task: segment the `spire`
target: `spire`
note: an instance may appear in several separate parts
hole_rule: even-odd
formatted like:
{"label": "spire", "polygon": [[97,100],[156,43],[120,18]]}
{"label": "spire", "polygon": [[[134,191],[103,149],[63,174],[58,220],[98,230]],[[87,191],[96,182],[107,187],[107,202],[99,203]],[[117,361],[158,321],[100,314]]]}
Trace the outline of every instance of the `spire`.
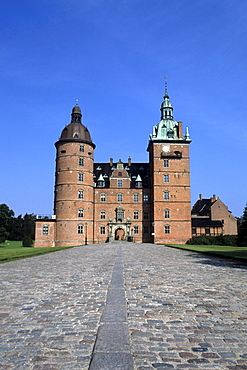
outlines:
{"label": "spire", "polygon": [[161,120],[173,120],[173,108],[171,103],[169,99],[168,89],[167,76],[164,76],[165,80],[165,90],[164,101],[162,102],[161,109]]}
{"label": "spire", "polygon": [[73,122],[77,122],[81,123],[81,116],[82,118],[81,110],[78,104],[78,99],[76,99],[76,105],[73,107],[71,115],[71,123]]}

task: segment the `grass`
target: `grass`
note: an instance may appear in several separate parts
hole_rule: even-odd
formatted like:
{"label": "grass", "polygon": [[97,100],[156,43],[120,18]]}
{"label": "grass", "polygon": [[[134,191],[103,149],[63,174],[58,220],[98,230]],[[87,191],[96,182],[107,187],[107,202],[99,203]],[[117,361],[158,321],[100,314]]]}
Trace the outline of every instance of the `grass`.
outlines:
{"label": "grass", "polygon": [[236,247],[230,246],[208,245],[180,245],[170,244],[166,246],[197,252],[209,254],[214,255],[216,255],[228,258],[232,258],[240,260],[243,262],[247,262],[247,247]]}
{"label": "grass", "polygon": [[0,263],[8,262],[14,260],[40,255],[57,251],[63,250],[69,248],[73,248],[71,247],[54,247],[48,248],[50,247],[44,248],[22,247],[22,242],[20,241],[6,241],[5,243],[1,244],[0,245]]}

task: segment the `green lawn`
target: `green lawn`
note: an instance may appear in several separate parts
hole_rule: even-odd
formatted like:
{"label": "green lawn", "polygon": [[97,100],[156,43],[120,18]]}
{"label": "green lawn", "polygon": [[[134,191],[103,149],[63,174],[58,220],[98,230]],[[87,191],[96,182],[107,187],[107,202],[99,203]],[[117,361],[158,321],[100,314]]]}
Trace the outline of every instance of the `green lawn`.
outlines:
{"label": "green lawn", "polygon": [[23,258],[35,256],[47,253],[63,250],[67,248],[72,248],[70,247],[58,247],[44,248],[22,247],[22,242],[20,241],[6,241],[5,243],[1,244],[0,245],[0,263],[8,262],[9,261]]}
{"label": "green lawn", "polygon": [[209,254],[221,256],[229,258],[241,259],[242,262],[247,262],[247,247],[237,247],[229,246],[207,245],[179,245],[169,244],[170,247],[182,249],[196,252]]}

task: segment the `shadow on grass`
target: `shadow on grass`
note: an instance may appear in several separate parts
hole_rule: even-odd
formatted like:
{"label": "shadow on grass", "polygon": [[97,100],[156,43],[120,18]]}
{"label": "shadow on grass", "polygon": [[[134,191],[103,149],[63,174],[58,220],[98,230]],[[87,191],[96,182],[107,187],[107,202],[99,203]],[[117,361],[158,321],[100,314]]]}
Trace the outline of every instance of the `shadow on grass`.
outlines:
{"label": "shadow on grass", "polygon": [[242,260],[236,258],[236,253],[234,252],[231,254],[235,257],[231,257],[229,252],[227,256],[211,253],[203,253],[188,251],[187,249],[187,252],[193,252],[186,255],[189,257],[193,258],[197,260],[196,263],[201,264],[215,266],[220,268],[221,267],[238,268],[243,269],[247,269],[247,261]]}

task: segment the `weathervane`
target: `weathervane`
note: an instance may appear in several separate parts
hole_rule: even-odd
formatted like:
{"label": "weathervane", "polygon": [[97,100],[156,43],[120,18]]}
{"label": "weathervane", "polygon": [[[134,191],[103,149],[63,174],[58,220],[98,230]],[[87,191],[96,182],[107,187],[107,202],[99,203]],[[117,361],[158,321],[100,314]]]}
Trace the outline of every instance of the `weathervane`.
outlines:
{"label": "weathervane", "polygon": [[165,95],[168,95],[168,89],[167,76],[166,75],[164,76],[165,82]]}

